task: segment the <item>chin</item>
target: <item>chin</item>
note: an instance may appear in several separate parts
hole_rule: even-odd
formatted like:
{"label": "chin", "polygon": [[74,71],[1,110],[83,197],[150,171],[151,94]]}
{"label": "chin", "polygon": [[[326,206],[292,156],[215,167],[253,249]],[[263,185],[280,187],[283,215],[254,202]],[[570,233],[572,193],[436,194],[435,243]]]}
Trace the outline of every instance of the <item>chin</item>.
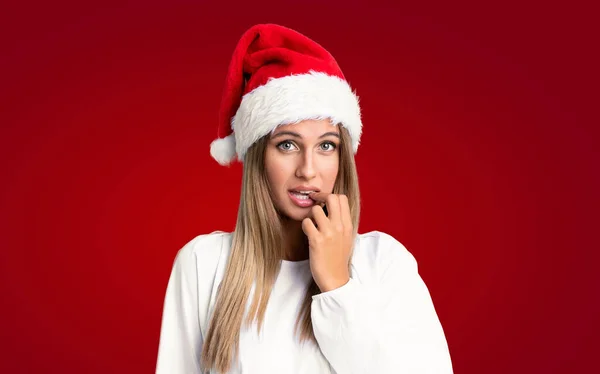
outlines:
{"label": "chin", "polygon": [[286,207],[283,211],[283,215],[290,220],[294,221],[301,222],[310,215],[310,208],[302,208],[294,206],[290,206],[292,207]]}

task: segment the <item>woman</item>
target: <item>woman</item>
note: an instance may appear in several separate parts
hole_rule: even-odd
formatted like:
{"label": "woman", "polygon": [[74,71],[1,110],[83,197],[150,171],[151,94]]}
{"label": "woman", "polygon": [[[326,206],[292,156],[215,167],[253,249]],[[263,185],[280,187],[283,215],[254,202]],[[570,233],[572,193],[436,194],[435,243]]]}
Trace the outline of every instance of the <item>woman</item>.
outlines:
{"label": "woman", "polygon": [[236,158],[244,164],[241,196],[236,226],[233,233],[215,232],[198,236],[185,245],[177,254],[166,291],[156,373],[407,373],[452,373],[451,359],[444,333],[426,286],[419,275],[415,259],[403,245],[391,236],[381,232],[357,233],[360,206],[358,182],[354,160],[362,132],[362,125],[358,101],[334,59],[323,47],[295,31],[274,24],[261,24],[250,28],[240,39],[231,60],[220,110],[220,132],[226,136],[211,143],[211,155],[224,166]]}

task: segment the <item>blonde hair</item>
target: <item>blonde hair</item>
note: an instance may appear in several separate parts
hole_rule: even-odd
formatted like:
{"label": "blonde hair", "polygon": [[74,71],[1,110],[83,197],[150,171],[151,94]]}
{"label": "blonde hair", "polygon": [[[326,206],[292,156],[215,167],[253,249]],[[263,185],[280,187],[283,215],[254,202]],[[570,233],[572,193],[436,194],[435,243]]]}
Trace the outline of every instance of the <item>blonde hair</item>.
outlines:
{"label": "blonde hair", "polygon": [[[268,134],[255,143],[248,151],[244,160],[241,195],[236,225],[233,235],[230,254],[224,277],[219,288],[215,307],[204,342],[201,358],[203,369],[211,368],[220,373],[227,373],[233,360],[238,355],[240,332],[243,323],[248,326],[257,321],[257,332],[261,329],[267,304],[284,255],[282,243],[283,238],[281,218],[277,211],[272,199],[264,167],[265,150],[269,139]],[[353,224],[354,235],[356,235],[359,222],[360,208],[360,197],[356,167],[349,133],[343,126],[339,126],[341,140],[340,147],[339,169],[333,193],[347,195]],[[310,315],[312,296],[320,292],[313,279],[308,287],[296,324],[296,331],[300,330],[300,342],[310,341],[316,344]],[[253,298],[247,317],[243,320],[253,283],[255,285]]]}

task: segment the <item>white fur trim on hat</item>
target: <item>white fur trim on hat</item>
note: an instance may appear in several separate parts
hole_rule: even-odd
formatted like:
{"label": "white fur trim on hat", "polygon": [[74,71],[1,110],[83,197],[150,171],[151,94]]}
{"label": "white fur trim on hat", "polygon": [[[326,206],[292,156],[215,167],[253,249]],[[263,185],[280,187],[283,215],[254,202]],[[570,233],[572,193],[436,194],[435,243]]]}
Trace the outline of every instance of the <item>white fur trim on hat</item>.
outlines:
{"label": "white fur trim on hat", "polygon": [[[265,85],[258,87],[245,95],[232,121],[232,128],[235,135],[235,151],[239,160],[243,160],[245,153],[251,145],[263,136],[268,134],[274,130],[280,125],[296,123],[303,120],[330,118],[333,124],[340,123],[348,129],[352,142],[352,147],[355,153],[358,148],[362,131],[361,113],[358,98],[344,79],[323,73],[312,71],[306,74],[300,74],[270,79]],[[220,146],[218,152],[214,152],[211,144],[211,154],[215,157],[214,153],[226,155]],[[226,156],[232,159],[229,147]],[[231,146],[231,141],[227,141],[228,147]]]}
{"label": "white fur trim on hat", "polygon": [[226,137],[217,139],[212,142],[210,146],[210,153],[213,158],[220,164],[225,166],[229,164],[235,158],[236,154],[236,145],[235,134],[232,133]]}

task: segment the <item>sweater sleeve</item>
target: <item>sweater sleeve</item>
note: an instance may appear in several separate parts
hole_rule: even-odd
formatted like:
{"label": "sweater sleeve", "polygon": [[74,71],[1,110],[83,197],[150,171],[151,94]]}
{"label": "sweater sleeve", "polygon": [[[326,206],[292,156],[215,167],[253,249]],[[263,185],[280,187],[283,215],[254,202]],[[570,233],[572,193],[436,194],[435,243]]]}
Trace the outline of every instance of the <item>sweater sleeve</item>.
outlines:
{"label": "sweater sleeve", "polygon": [[200,354],[202,349],[203,339],[201,332],[198,315],[198,291],[196,263],[193,248],[194,241],[190,241],[177,254],[172,268],[165,294],[156,369],[156,374],[188,374],[201,373],[200,364]]}
{"label": "sweater sleeve", "polygon": [[418,272],[416,260],[403,245],[390,236],[383,234],[377,242],[377,248],[367,248],[372,253],[378,253],[376,261],[368,266],[376,271],[375,281],[361,283],[353,275],[348,283],[337,289],[313,296],[311,311],[314,333],[322,352],[337,374],[375,373],[380,374],[392,373],[401,374],[453,374],[452,364],[446,339],[427,287]]}

